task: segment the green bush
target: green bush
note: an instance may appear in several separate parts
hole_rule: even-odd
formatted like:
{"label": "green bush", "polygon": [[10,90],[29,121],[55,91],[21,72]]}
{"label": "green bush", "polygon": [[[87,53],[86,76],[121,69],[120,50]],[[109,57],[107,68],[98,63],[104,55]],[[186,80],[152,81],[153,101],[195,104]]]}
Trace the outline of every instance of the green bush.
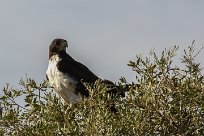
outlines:
{"label": "green bush", "polygon": [[[195,51],[194,42],[184,53],[181,60],[181,64],[184,64],[183,68],[175,67],[172,63],[178,49],[176,46],[168,50],[163,51],[159,57],[153,50],[148,57],[144,58],[137,56],[135,61],[130,61],[128,65],[131,67],[136,76],[135,80],[130,86],[123,77],[118,84],[121,87],[128,86],[129,91],[124,98],[113,98],[118,111],[117,114],[112,113],[107,109],[107,105],[111,103],[112,99],[107,92],[108,88],[98,80],[94,85],[87,85],[87,88],[90,92],[90,97],[82,100],[78,103],[74,105],[69,105],[63,104],[62,100],[54,93],[52,89],[47,89],[47,82],[45,81],[38,85],[34,80],[29,78],[20,81],[21,89],[16,89],[10,88],[8,84],[3,90],[3,94],[0,100],[1,104],[0,115],[0,135],[32,136],[57,135],[111,135],[115,136],[122,135],[137,135],[141,136],[150,135],[204,135],[204,77],[201,72],[200,64],[195,62],[195,58],[199,54],[201,50]],[[20,105],[18,101],[24,100],[24,105]]]}

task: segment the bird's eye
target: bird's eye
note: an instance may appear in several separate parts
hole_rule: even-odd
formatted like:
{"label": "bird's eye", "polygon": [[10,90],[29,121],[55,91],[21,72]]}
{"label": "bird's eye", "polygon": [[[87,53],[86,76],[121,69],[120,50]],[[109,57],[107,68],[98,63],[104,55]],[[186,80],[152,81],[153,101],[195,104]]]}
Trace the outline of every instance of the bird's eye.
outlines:
{"label": "bird's eye", "polygon": [[54,45],[60,46],[60,41],[56,41],[55,40]]}

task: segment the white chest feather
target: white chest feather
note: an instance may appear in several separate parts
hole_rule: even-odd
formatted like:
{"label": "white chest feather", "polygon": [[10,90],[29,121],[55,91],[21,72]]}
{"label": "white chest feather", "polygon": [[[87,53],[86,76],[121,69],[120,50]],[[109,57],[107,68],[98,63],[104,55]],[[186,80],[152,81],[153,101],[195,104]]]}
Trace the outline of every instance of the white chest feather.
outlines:
{"label": "white chest feather", "polygon": [[60,61],[60,57],[59,59],[58,55],[55,55],[51,57],[49,61],[48,68],[46,73],[48,77],[49,81],[49,83],[53,88],[54,86],[55,91],[63,98],[66,103],[75,103],[80,100],[80,96],[75,93],[75,89],[77,82],[68,76],[68,74],[65,74],[59,71],[57,67],[57,63]]}

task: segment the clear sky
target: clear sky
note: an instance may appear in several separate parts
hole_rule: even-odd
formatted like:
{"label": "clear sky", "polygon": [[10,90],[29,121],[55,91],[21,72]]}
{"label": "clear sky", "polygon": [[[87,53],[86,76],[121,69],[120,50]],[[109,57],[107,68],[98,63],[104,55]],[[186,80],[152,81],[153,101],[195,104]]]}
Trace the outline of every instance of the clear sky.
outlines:
{"label": "clear sky", "polygon": [[[154,49],[159,52],[174,45],[180,45],[179,55],[194,39],[199,49],[204,43],[204,0],[112,0],[31,0],[0,0],[0,64],[0,88],[2,89],[6,82],[15,87],[22,76],[24,79],[26,74],[39,82],[44,81],[48,63],[48,47],[51,41],[55,38],[63,38],[67,40],[69,44],[68,52],[72,57],[86,65],[95,73],[102,78],[110,79],[116,83],[121,76],[125,77],[130,81],[134,80],[134,74],[127,65],[128,61],[134,59],[136,54],[142,54],[147,55],[150,50]],[[199,57],[199,62],[203,61],[204,54],[203,51]]]}

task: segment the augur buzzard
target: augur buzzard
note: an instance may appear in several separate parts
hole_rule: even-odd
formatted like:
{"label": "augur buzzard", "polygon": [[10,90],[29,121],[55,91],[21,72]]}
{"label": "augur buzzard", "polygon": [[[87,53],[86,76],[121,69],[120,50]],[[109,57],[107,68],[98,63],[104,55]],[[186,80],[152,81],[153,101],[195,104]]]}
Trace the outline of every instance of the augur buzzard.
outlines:
{"label": "augur buzzard", "polygon": [[[49,83],[55,90],[64,100],[67,103],[75,103],[79,101],[81,97],[87,97],[89,96],[89,92],[86,88],[82,82],[93,84],[96,80],[100,79],[84,65],[79,62],[75,61],[70,55],[66,53],[66,49],[68,45],[67,41],[63,39],[54,39],[51,43],[49,47],[49,61],[48,68],[46,74],[47,80],[48,78]],[[103,83],[110,85],[114,85],[111,81],[107,80],[103,80]]]}

